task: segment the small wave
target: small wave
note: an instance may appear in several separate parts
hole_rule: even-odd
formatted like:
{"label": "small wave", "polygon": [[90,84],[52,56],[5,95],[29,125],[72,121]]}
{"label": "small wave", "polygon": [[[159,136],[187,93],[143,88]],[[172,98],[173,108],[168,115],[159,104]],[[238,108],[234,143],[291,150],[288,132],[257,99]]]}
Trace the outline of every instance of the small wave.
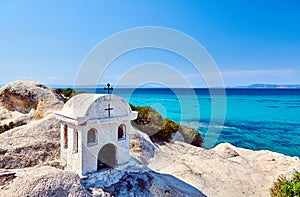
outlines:
{"label": "small wave", "polygon": [[277,106],[266,106],[269,108],[280,108]]}
{"label": "small wave", "polygon": [[293,108],[300,108],[300,106],[289,106],[287,107],[292,109]]}
{"label": "small wave", "polygon": [[299,104],[300,102],[300,100],[291,100],[283,102],[285,104]]}
{"label": "small wave", "polygon": [[[169,101],[176,102],[179,100],[177,98],[155,98],[155,101],[166,101],[171,102]],[[148,97],[147,99],[149,99]],[[154,98],[153,97],[153,99],[154,99]]]}
{"label": "small wave", "polygon": [[181,112],[177,110],[169,110],[166,112],[171,113],[176,113],[177,114]]}
{"label": "small wave", "polygon": [[235,130],[239,129],[237,127],[229,126],[220,126],[218,127],[222,127],[222,129]]}
{"label": "small wave", "polygon": [[256,100],[254,101],[262,103],[269,102],[278,102],[276,103],[280,102],[281,102],[281,101],[273,99],[258,99],[260,100]]}

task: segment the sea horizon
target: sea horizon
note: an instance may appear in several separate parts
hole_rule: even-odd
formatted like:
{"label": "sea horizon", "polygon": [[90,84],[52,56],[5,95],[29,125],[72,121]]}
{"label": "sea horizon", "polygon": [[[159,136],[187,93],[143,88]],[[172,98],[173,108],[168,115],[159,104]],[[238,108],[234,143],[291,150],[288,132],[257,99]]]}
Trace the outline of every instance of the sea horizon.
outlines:
{"label": "sea horizon", "polygon": [[[300,84],[272,84],[256,83],[252,83],[254,84],[246,85],[227,86],[221,87],[201,87],[197,86],[185,87],[178,87],[180,86],[174,87],[156,86],[146,85],[137,87],[134,85],[127,85],[125,86],[119,85],[113,88],[123,89],[148,88],[160,88],[164,89],[168,88],[175,89],[241,89],[245,88],[252,89],[300,89]],[[106,86],[106,84],[88,85],[67,85],[49,84],[45,84],[48,86],[54,88],[102,88]]]}

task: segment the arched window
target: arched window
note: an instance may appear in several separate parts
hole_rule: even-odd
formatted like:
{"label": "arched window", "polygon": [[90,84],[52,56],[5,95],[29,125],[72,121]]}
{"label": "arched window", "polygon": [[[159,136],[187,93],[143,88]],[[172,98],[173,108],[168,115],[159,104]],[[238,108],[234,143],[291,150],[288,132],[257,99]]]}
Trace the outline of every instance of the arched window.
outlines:
{"label": "arched window", "polygon": [[126,132],[126,128],[125,124],[121,124],[118,128],[118,140],[121,140],[126,139],[126,134],[125,136]]}
{"label": "arched window", "polygon": [[97,133],[96,129],[93,128],[89,130],[87,134],[87,145],[93,145],[97,144]]}
{"label": "arched window", "polygon": [[64,126],[64,135],[63,133],[64,137],[64,148],[67,149],[68,147],[68,126],[66,123]]}

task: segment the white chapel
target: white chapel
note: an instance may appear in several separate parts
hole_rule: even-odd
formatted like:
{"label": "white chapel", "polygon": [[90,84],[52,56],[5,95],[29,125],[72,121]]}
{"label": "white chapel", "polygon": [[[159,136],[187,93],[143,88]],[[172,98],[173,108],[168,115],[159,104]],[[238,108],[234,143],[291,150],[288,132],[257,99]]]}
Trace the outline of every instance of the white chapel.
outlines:
{"label": "white chapel", "polygon": [[129,149],[130,147],[130,121],[137,118],[137,112],[132,111],[128,103],[122,98],[118,96],[110,94],[80,94],[71,98],[64,106],[62,110],[55,113],[57,118],[61,121],[61,129],[60,133],[61,137],[61,162],[66,168],[66,169],[77,173],[81,175],[115,167],[122,164],[127,163],[130,159]]}

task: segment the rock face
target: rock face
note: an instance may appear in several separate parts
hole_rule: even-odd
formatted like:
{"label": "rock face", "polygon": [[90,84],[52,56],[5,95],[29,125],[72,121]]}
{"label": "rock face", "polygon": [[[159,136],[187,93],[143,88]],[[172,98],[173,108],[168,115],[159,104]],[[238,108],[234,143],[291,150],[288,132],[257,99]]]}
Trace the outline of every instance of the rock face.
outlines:
{"label": "rock face", "polygon": [[[43,167],[38,167],[23,169],[15,170],[16,177],[8,184],[0,186],[0,196],[47,196],[57,196],[61,197],[74,196],[81,196],[86,197],[91,196],[87,191],[81,184],[78,175],[61,170],[53,168],[54,167],[45,166]],[[0,173],[1,176],[1,170]]]}
{"label": "rock face", "polygon": [[29,124],[25,125],[12,129],[0,134],[0,168],[16,168],[31,167],[46,161],[55,159],[59,159],[60,151],[60,140],[59,125],[59,121],[56,120],[54,115],[51,114],[46,117],[40,120],[32,122]]}
{"label": "rock face", "polygon": [[10,122],[20,123],[19,122],[27,123],[34,119],[40,119],[46,116],[52,112],[61,109],[63,105],[63,98],[52,89],[47,87],[42,84],[37,82],[27,81],[16,81],[10,83],[6,85],[0,89],[0,124],[6,124]]}
{"label": "rock face", "polygon": [[254,151],[235,147],[227,143],[221,144],[210,150],[192,146],[188,144],[180,142],[174,142],[158,148],[154,157],[149,160],[149,168],[159,173],[170,174],[198,189],[208,196],[268,196],[270,187],[275,179],[281,174],[285,174],[296,169],[300,169],[300,160],[296,157],[291,157],[265,150],[261,151]]}
{"label": "rock face", "polygon": [[152,197],[158,197],[163,196],[170,197],[177,196],[175,197],[195,196],[199,197],[206,196],[202,192],[180,180],[170,175],[166,175],[153,172],[150,171],[142,173],[136,173],[132,172],[126,173],[120,178],[120,181],[104,189],[110,193],[114,196],[129,196]]}
{"label": "rock face", "polygon": [[0,168],[15,168],[30,167],[51,159],[59,158],[60,139],[59,132],[59,123],[55,118],[52,112],[56,110],[60,110],[63,106],[63,99],[60,95],[56,94],[54,90],[36,82],[24,81],[17,81],[8,84],[0,89],[0,125],[8,124],[9,122],[20,123],[29,123],[22,126],[17,127],[0,134]]}
{"label": "rock face", "polygon": [[185,142],[184,138],[180,132],[178,130],[177,132],[172,134],[172,137],[170,141],[171,142],[179,141],[180,142]]}
{"label": "rock face", "polygon": [[151,140],[148,135],[140,131],[133,127],[131,130],[130,148],[131,152],[131,153],[137,161],[141,164],[147,165],[150,158],[154,157],[155,151],[156,150],[158,146],[154,144]]}
{"label": "rock face", "polygon": [[85,185],[84,181],[80,180],[78,175],[74,174],[74,173],[61,170],[48,166],[38,166],[36,167],[30,168],[6,170],[7,171],[0,170],[0,178],[5,175],[10,175],[14,176],[5,182],[0,182],[5,184],[0,184],[0,197],[4,197],[8,196],[12,197],[16,196],[57,196],[61,197],[68,196],[81,196],[85,197],[96,196],[102,197],[121,196],[154,197],[159,197],[163,196],[170,197],[174,196],[179,197],[193,196],[202,197],[206,196],[195,188],[170,175],[160,174],[148,171],[142,173],[129,171],[119,172],[123,175],[118,178],[117,182],[103,188],[95,187],[98,185],[89,186]]}

